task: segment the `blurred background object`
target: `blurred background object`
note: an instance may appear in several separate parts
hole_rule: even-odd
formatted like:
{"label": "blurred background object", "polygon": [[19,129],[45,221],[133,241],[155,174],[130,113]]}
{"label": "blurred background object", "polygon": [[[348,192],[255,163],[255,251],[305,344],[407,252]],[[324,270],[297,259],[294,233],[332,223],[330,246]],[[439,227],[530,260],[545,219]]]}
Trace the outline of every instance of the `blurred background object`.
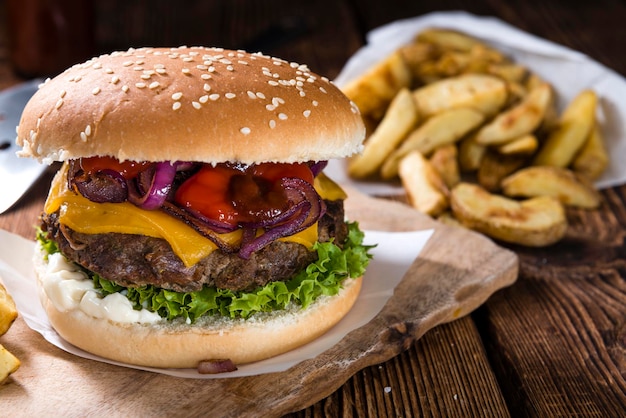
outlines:
{"label": "blurred background object", "polygon": [[9,54],[14,71],[20,76],[27,78],[47,76],[53,76],[75,63],[83,61],[93,55],[95,51],[94,30],[94,3],[90,0],[6,0],[6,21],[8,30]]}

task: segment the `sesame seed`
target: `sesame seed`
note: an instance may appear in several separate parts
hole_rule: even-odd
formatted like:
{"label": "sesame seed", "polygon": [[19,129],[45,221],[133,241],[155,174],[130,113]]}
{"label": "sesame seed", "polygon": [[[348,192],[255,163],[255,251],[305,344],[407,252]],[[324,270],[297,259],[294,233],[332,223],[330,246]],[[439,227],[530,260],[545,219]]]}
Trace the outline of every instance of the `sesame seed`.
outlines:
{"label": "sesame seed", "polygon": [[111,79],[111,83],[113,84],[117,84],[120,80],[118,76],[113,76]]}
{"label": "sesame seed", "polygon": [[237,96],[233,93],[229,93],[231,92],[227,93],[226,92],[225,96],[227,99],[231,99],[236,97]]}
{"label": "sesame seed", "polygon": [[115,72],[110,68],[106,68],[105,71],[105,73],[109,74],[113,74]]}
{"label": "sesame seed", "polygon": [[149,80],[151,77],[152,76],[148,74],[144,74],[140,77],[145,80]]}
{"label": "sesame seed", "polygon": [[157,73],[162,75],[165,74],[166,74],[166,70],[163,68],[157,68],[156,71]]}
{"label": "sesame seed", "polygon": [[287,115],[283,113],[279,113],[278,116],[279,119],[284,120],[288,119]]}
{"label": "sesame seed", "polygon": [[134,62],[132,61],[126,61],[122,64],[124,67],[128,67],[134,65]]}
{"label": "sesame seed", "polygon": [[207,91],[211,91],[211,86],[207,83],[205,83],[203,87],[203,90],[209,92]]}
{"label": "sesame seed", "polygon": [[272,86],[278,86],[279,84],[279,83],[273,80],[269,80],[271,81],[268,81],[268,84]]}
{"label": "sesame seed", "polygon": [[73,81],[76,82],[78,82],[82,80],[82,76],[75,76]]}
{"label": "sesame seed", "polygon": [[59,99],[56,103],[55,105],[55,109],[59,109],[63,104],[64,103],[63,99]]}
{"label": "sesame seed", "polygon": [[150,89],[155,89],[159,87],[160,85],[160,83],[155,81],[156,82],[152,82],[149,86]]}
{"label": "sesame seed", "polygon": [[197,69],[202,70],[208,70],[208,66],[200,64],[196,66]]}
{"label": "sesame seed", "polygon": [[181,103],[177,101],[173,103],[172,108],[173,110],[177,110],[180,109],[181,105]]}
{"label": "sesame seed", "polygon": [[226,65],[232,64],[233,63],[229,60],[224,58],[222,60],[221,58],[219,62]]}
{"label": "sesame seed", "polygon": [[257,91],[256,96],[261,99],[265,99],[266,97],[262,92],[258,92]]}
{"label": "sesame seed", "polygon": [[142,71],[145,69],[141,66],[136,66],[132,69],[135,71]]}
{"label": "sesame seed", "polygon": [[276,123],[275,120],[270,120],[269,123],[270,128],[273,129],[276,127]]}
{"label": "sesame seed", "polygon": [[238,60],[238,63],[242,65],[248,65],[248,62],[243,60]]}
{"label": "sesame seed", "polygon": [[177,100],[176,101],[181,99],[183,94],[182,92],[175,92],[177,93],[173,93],[171,97],[173,100]]}
{"label": "sesame seed", "polygon": [[210,66],[208,70],[210,72],[215,72],[215,68],[214,66]]}
{"label": "sesame seed", "polygon": [[323,87],[319,87],[319,90],[323,93],[327,93],[327,92]]}
{"label": "sesame seed", "polygon": [[184,68],[181,70],[183,74],[188,75],[190,74],[190,70],[188,68]]}
{"label": "sesame seed", "polygon": [[194,59],[190,57],[187,57],[183,58],[183,61],[186,62],[192,62],[193,60]]}
{"label": "sesame seed", "polygon": [[233,70],[234,72],[234,69],[232,65],[228,65],[226,68],[227,70],[232,72]]}
{"label": "sesame seed", "polygon": [[99,87],[97,87],[93,89],[92,92],[93,95],[97,95],[101,91]]}
{"label": "sesame seed", "polygon": [[206,103],[208,101],[209,97],[208,95],[204,95],[202,96],[197,100],[201,103]]}
{"label": "sesame seed", "polygon": [[305,97],[306,95],[306,93],[305,92],[301,90],[299,93],[300,97]]}
{"label": "sesame seed", "polygon": [[135,85],[136,87],[141,89],[146,87],[146,84],[142,82],[137,83]]}
{"label": "sesame seed", "polygon": [[201,77],[203,80],[207,80],[212,78],[210,74],[205,74],[207,73],[203,74],[202,73]]}
{"label": "sesame seed", "polygon": [[303,113],[304,117],[307,118],[310,116],[311,112],[310,110],[305,110]]}
{"label": "sesame seed", "polygon": [[89,125],[87,125],[84,132],[87,135],[85,136],[90,136],[92,132],[91,126]]}
{"label": "sesame seed", "polygon": [[281,64],[281,62],[277,61],[273,61],[273,64],[277,66],[280,66]]}
{"label": "sesame seed", "polygon": [[276,106],[269,104],[268,105],[267,103],[266,108],[268,111],[272,111],[276,109]]}
{"label": "sesame seed", "polygon": [[247,95],[252,99],[256,99],[256,97],[255,93],[251,91],[247,91]]}
{"label": "sesame seed", "polygon": [[60,93],[60,97],[63,98],[66,96],[66,91],[64,90],[63,89]]}
{"label": "sesame seed", "polygon": [[123,85],[121,89],[122,89],[122,91],[126,93],[127,91],[128,93],[129,87],[127,85]]}
{"label": "sesame seed", "polygon": [[81,140],[84,142],[88,141],[87,140],[87,136],[85,132],[81,132],[80,135]]}
{"label": "sesame seed", "polygon": [[201,104],[195,101],[192,101],[192,106],[196,109],[201,109]]}
{"label": "sesame seed", "polygon": [[250,128],[246,127],[242,127],[240,130],[240,131],[242,134],[247,135],[251,133],[251,132]]}
{"label": "sesame seed", "polygon": [[218,94],[211,94],[209,97],[210,100],[215,101],[219,99],[220,95]]}
{"label": "sesame seed", "polygon": [[313,106],[317,107],[319,103],[317,102],[319,101],[313,100],[312,103]]}

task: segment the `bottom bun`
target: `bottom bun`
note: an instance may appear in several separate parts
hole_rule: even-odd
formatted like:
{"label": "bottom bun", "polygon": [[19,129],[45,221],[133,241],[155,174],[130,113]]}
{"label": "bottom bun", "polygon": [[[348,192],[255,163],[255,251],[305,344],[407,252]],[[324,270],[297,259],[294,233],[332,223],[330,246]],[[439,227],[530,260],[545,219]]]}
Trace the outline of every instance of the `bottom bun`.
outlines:
{"label": "bottom bun", "polygon": [[[321,336],[343,318],[353,306],[360,291],[362,278],[346,280],[339,294],[332,296],[322,296],[306,309],[300,309],[296,306],[284,311],[257,314],[248,319],[204,318],[190,325],[183,321],[161,322],[155,324],[145,323],[122,323],[93,317],[78,309],[59,311],[40,287],[42,304],[52,325],[61,337],[70,343],[88,352],[109,359],[133,365],[163,368],[196,368],[199,362],[206,360],[227,359],[238,365],[266,359],[286,352],[303,345]],[[36,273],[39,278],[47,272],[40,253]]]}

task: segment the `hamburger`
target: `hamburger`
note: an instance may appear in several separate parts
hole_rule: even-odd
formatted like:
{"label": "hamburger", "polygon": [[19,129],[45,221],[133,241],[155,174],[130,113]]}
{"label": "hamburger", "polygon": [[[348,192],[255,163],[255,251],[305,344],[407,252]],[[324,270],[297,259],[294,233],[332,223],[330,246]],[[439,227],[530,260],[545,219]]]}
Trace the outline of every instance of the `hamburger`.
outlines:
{"label": "hamburger", "polygon": [[363,273],[370,258],[357,223],[345,220],[343,202],[347,194],[322,171],[328,159],[345,158],[361,150],[365,131],[358,109],[331,82],[302,65],[258,53],[199,47],[133,49],[103,55],[72,67],[41,85],[24,109],[16,134],[21,156],[36,158],[44,163],[61,162],[44,207],[37,236],[35,262],[41,302],[58,334],[70,343],[90,353],[128,364],[166,368],[192,368],[209,364],[205,372],[217,372],[284,353],[319,337],[349,312],[359,293]]}

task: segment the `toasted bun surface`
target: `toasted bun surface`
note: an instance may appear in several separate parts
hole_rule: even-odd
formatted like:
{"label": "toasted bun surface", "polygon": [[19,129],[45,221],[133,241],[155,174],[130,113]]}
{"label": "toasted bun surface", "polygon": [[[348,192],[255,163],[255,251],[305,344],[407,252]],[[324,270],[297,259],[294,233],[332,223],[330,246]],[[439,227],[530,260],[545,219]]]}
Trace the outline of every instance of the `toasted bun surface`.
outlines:
{"label": "toasted bun surface", "polygon": [[41,284],[47,264],[39,247],[35,254],[36,274],[38,278],[40,298],[50,322],[60,336],[70,343],[90,353],[109,359],[134,365],[163,368],[195,368],[201,360],[230,359],[237,365],[258,361],[284,353],[307,343],[322,335],[337,323],[349,312],[359,295],[362,279],[347,279],[338,295],[327,297],[320,297],[306,309],[299,309],[259,315],[247,320],[215,319],[203,319],[190,326],[182,321],[171,324],[120,323],[93,317],[78,309],[59,311],[47,296]]}
{"label": "toasted bun surface", "polygon": [[47,163],[82,157],[111,156],[121,160],[150,161],[167,161],[180,160],[211,163],[228,162],[293,162],[346,157],[361,150],[365,131],[358,109],[328,80],[311,72],[306,66],[263,55],[212,48],[143,48],[103,55],[72,67],[53,79],[45,82],[25,107],[18,129],[17,144],[23,147],[20,155],[34,157]]}

